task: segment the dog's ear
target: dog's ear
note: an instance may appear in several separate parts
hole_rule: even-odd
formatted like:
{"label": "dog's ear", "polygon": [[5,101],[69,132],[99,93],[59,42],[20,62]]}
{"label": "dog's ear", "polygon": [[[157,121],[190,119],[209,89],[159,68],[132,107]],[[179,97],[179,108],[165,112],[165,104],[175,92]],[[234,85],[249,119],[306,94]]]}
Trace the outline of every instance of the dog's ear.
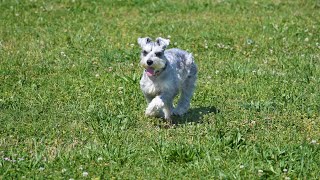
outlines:
{"label": "dog's ear", "polygon": [[163,48],[161,49],[164,49],[169,45],[170,41],[169,39],[166,39],[159,37],[156,39],[156,44],[161,47]]}
{"label": "dog's ear", "polygon": [[145,46],[145,45],[150,43],[152,40],[151,38],[147,37],[143,38],[138,38],[138,44],[139,44],[141,48]]}

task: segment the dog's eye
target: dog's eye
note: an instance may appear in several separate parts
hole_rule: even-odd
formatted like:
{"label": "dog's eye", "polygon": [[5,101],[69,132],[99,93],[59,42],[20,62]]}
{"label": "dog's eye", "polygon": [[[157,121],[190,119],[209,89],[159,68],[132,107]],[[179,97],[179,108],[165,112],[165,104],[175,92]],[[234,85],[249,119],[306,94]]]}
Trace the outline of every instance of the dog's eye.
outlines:
{"label": "dog's eye", "polygon": [[155,54],[157,57],[161,57],[162,56],[162,52],[156,52]]}
{"label": "dog's eye", "polygon": [[148,53],[148,52],[144,50],[143,52],[142,50],[142,53],[145,57]]}

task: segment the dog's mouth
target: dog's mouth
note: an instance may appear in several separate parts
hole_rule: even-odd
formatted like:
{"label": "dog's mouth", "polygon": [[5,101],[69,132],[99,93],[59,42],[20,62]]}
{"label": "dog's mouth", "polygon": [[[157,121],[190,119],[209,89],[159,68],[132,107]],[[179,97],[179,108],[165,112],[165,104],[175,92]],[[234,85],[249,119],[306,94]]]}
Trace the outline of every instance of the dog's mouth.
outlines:
{"label": "dog's mouth", "polygon": [[154,68],[150,67],[148,67],[145,71],[148,76],[154,76],[155,75],[155,71]]}
{"label": "dog's mouth", "polygon": [[153,77],[151,76],[155,77],[153,76],[158,76],[166,69],[167,65],[166,63],[165,66],[163,68],[159,69],[155,68],[156,67],[151,67],[149,66],[145,67],[145,72],[148,77]]}

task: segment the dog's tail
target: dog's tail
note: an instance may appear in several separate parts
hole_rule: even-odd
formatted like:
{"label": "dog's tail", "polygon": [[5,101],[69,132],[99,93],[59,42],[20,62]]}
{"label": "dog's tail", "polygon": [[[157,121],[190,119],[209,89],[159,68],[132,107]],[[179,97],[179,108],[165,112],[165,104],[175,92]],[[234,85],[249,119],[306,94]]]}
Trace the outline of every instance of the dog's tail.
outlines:
{"label": "dog's tail", "polygon": [[194,61],[194,57],[193,57],[192,53],[189,53],[186,59],[186,66],[189,67],[188,73],[194,75],[192,76],[196,76],[197,74],[198,69],[197,66]]}
{"label": "dog's tail", "polygon": [[193,53],[189,53],[186,58],[186,65],[189,66],[193,64],[194,64],[194,58],[192,54]]}

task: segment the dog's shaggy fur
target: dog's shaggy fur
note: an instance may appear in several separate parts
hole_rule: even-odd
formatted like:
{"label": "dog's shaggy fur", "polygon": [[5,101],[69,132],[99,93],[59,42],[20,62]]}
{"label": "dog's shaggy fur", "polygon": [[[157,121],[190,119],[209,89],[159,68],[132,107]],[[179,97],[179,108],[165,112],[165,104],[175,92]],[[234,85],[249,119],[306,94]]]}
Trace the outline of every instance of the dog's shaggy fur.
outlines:
{"label": "dog's shaggy fur", "polygon": [[[164,39],[160,37],[154,42],[148,37],[143,38],[138,38],[138,43],[142,49],[140,65],[145,69],[140,82],[140,86],[148,104],[145,113],[148,116],[163,117],[171,122],[171,115],[181,115],[187,112],[190,106],[190,101],[194,91],[197,77],[197,67],[194,61],[192,54],[180,49],[166,49],[170,42],[168,39]],[[173,102],[174,98],[180,91],[181,93],[180,98],[176,107],[173,107]]]}

